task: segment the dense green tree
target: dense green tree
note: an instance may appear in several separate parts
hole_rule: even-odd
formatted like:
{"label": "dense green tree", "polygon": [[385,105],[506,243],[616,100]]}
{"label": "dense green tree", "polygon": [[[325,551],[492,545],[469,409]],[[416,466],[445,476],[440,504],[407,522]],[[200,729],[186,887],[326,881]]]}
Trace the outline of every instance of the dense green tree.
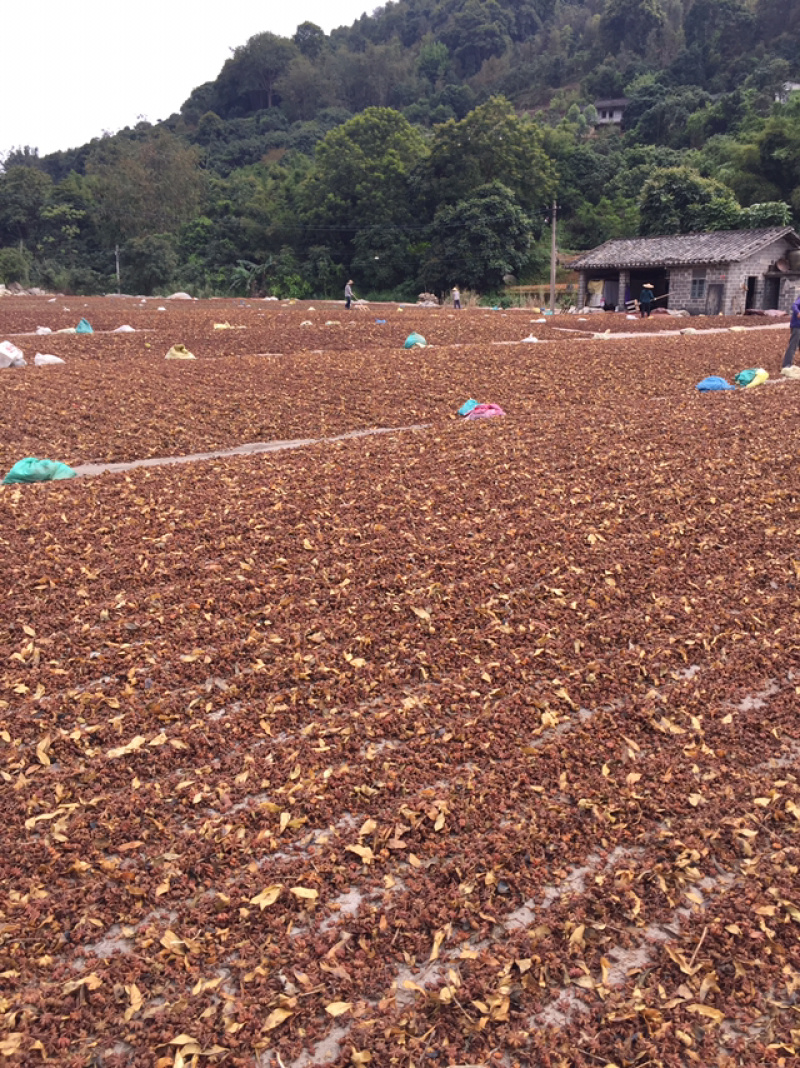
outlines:
{"label": "dense green tree", "polygon": [[417,61],[417,68],[420,75],[429,82],[431,86],[435,86],[447,71],[450,65],[450,53],[445,43],[429,36],[423,43],[420,49]]}
{"label": "dense green tree", "polygon": [[618,195],[613,198],[601,196],[596,204],[585,202],[579,205],[566,220],[564,230],[567,246],[571,248],[592,248],[610,239],[636,236],[639,224],[639,214],[637,204]]}
{"label": "dense green tree", "polygon": [[322,296],[331,296],[338,292],[339,284],[343,270],[341,266],[336,264],[332,258],[330,248],[324,244],[310,246],[303,267],[303,273],[308,280],[314,294]]}
{"label": "dense green tree", "polygon": [[519,205],[513,191],[498,181],[493,181],[474,191],[461,202],[438,209],[431,227],[430,247],[421,272],[421,283],[429,290],[440,293],[456,283],[481,292],[502,286],[504,275],[519,273],[530,250],[535,232],[534,223]]}
{"label": "dense green tree", "polygon": [[478,188],[494,181],[499,181],[512,191],[524,209],[534,211],[546,206],[555,188],[555,172],[543,148],[543,132],[537,123],[525,117],[519,117],[508,100],[496,97],[477,107],[461,121],[450,121],[435,128],[430,154],[423,180],[425,190],[432,205],[452,203],[465,198]]}
{"label": "dense green tree", "polygon": [[18,247],[0,247],[0,283],[7,285],[18,283],[28,286],[30,279],[31,255]]}
{"label": "dense green tree", "polygon": [[172,134],[159,129],[140,141],[119,136],[99,142],[86,168],[98,224],[108,242],[112,243],[146,235],[175,232],[196,213],[201,201],[203,188],[203,177],[197,166],[197,152]]}
{"label": "dense green tree", "polygon": [[485,60],[502,54],[510,44],[509,30],[513,21],[509,14],[496,0],[467,0],[453,17],[449,26],[443,33],[443,39],[450,49],[462,74],[469,76],[478,72]]}
{"label": "dense green tree", "polygon": [[290,39],[268,32],[264,32],[253,36],[243,45],[236,48],[232,56],[224,65],[218,80],[218,91],[222,106],[215,109],[225,116],[231,116],[262,108],[271,108],[276,101],[275,92],[277,80],[283,75],[298,52],[297,45]]}
{"label": "dense green tree", "polygon": [[149,295],[155,292],[169,289],[175,275],[178,265],[177,243],[174,234],[154,234],[130,239],[123,247],[121,255],[121,279],[125,291]]}
{"label": "dense green tree", "polygon": [[323,104],[332,104],[336,98],[331,77],[326,66],[318,61],[313,61],[303,54],[293,59],[286,71],[277,81],[277,89],[282,99],[282,109],[291,121],[307,121],[314,118]]}
{"label": "dense green tree", "polygon": [[645,235],[672,234],[711,230],[731,230],[739,227],[741,210],[731,190],[719,182],[706,178],[686,167],[657,170],[644,185],[639,203],[640,217],[640,234]]}
{"label": "dense green tree", "polygon": [[770,201],[772,202],[755,203],[746,208],[742,209],[740,224],[741,228],[753,229],[777,226],[790,226],[792,222],[790,205],[783,201]]}
{"label": "dense green tree", "polygon": [[4,169],[8,170],[14,167],[25,166],[41,169],[41,161],[37,148],[26,145],[16,147],[9,150],[4,159],[0,155],[0,162]]}
{"label": "dense green tree", "polygon": [[[634,140],[641,143],[663,144],[673,147],[689,147],[693,127],[690,120],[699,112],[707,112],[712,102],[710,95],[698,86],[682,87],[672,90],[655,81],[641,87],[631,94],[624,118],[626,129],[632,132]],[[704,139],[702,130],[698,133],[700,145]]]}
{"label": "dense green tree", "polygon": [[782,196],[789,199],[800,186],[800,94],[796,94],[795,98],[768,119],[755,141],[758,148],[760,171],[767,180],[774,184]]}
{"label": "dense green tree", "polygon": [[606,0],[599,26],[600,40],[609,53],[617,52],[623,46],[635,54],[641,55],[646,51],[651,34],[658,33],[663,30],[666,22],[666,13],[660,0]]}
{"label": "dense green tree", "polygon": [[315,166],[301,190],[301,217],[315,245],[323,238],[338,262],[349,264],[354,253],[353,240],[358,230],[385,228],[394,234],[415,225],[414,207],[410,196],[410,177],[425,156],[426,148],[422,137],[401,114],[388,108],[371,108],[331,131],[317,147]]}
{"label": "dense green tree", "polygon": [[16,242],[23,242],[32,248],[43,234],[42,212],[52,193],[53,184],[48,175],[31,166],[13,166],[0,175],[0,245],[9,245]]}
{"label": "dense green tree", "polygon": [[305,21],[299,24],[293,37],[293,41],[301,54],[311,60],[316,59],[324,49],[327,39],[324,31],[316,24],[310,21]]}

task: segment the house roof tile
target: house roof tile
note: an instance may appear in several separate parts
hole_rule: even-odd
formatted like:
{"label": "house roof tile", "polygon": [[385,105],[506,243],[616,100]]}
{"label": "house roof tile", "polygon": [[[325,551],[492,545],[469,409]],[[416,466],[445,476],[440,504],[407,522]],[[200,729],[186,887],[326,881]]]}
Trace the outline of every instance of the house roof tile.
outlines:
{"label": "house roof tile", "polygon": [[800,248],[800,236],[790,227],[774,227],[752,230],[729,231],[611,240],[579,257],[570,264],[571,269],[582,270],[593,268],[627,268],[735,262],[746,259],[764,247],[782,238],[788,238],[789,244]]}

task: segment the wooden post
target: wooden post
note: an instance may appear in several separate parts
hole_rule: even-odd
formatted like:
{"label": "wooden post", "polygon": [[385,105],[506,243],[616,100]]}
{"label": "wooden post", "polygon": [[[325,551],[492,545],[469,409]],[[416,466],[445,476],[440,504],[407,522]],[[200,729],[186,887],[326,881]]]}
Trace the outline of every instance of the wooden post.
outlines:
{"label": "wooden post", "polygon": [[119,247],[118,242],[115,246],[115,260],[116,270],[117,292],[119,294],[121,293],[120,272],[120,264]]}

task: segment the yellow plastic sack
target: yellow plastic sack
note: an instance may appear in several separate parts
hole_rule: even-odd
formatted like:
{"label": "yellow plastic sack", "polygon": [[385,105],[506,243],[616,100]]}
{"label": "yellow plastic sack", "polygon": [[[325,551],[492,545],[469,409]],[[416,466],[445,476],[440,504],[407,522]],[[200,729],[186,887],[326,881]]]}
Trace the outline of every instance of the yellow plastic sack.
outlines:
{"label": "yellow plastic sack", "polygon": [[174,344],[166,354],[165,359],[170,360],[193,360],[197,358],[182,344]]}
{"label": "yellow plastic sack", "polygon": [[748,389],[761,384],[769,379],[769,372],[763,368],[759,368],[753,378],[745,388]]}

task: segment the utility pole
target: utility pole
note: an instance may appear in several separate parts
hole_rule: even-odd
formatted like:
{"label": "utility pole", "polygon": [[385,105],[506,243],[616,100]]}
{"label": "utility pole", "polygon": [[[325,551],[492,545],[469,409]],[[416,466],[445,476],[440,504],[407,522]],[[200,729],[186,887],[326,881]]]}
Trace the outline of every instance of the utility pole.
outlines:
{"label": "utility pole", "polygon": [[550,275],[550,309],[551,313],[555,313],[556,288],[556,274],[557,260],[556,237],[557,205],[555,198],[553,200],[551,214],[551,252]]}
{"label": "utility pole", "polygon": [[120,272],[120,265],[119,246],[118,242],[115,246],[115,258],[116,270],[117,292],[119,294],[121,293]]}

